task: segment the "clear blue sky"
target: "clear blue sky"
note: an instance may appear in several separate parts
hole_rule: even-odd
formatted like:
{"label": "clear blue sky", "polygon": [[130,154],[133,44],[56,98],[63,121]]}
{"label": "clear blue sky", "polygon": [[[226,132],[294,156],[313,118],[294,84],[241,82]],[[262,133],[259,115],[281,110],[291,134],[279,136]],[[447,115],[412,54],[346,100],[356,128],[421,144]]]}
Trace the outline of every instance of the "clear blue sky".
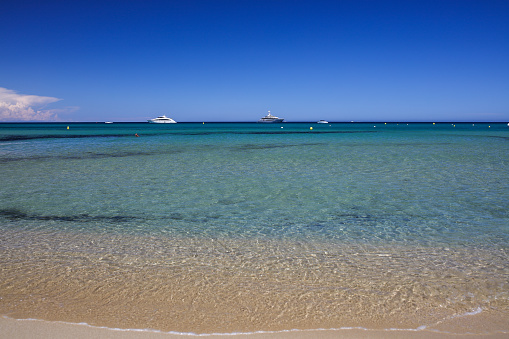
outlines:
{"label": "clear blue sky", "polygon": [[405,1],[340,1],[193,0],[139,1],[78,0],[50,1],[2,0],[0,10],[0,120],[123,121],[142,121],[164,113],[178,121],[255,121],[269,111],[290,121],[315,121],[319,119],[336,121],[509,121],[509,0]]}

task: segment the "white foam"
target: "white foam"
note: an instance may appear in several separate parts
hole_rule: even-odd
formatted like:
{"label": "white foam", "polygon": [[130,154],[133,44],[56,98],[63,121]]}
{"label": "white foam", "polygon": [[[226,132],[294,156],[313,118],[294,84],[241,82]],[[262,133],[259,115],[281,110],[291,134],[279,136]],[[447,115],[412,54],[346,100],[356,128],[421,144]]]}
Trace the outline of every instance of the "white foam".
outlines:
{"label": "white foam", "polygon": [[[427,326],[424,325],[414,329],[399,328],[379,329],[372,329],[361,327],[351,327],[329,328],[307,329],[294,329],[274,331],[265,331],[263,330],[251,332],[214,333],[198,333],[190,332],[164,331],[153,329],[131,329],[113,328],[101,326],[94,326],[84,322],[78,323],[73,323],[61,321],[49,321],[38,319],[29,318],[25,319],[14,319],[6,316],[1,316],[5,319],[20,321],[33,321],[63,324],[67,325],[84,326],[96,329],[100,329],[123,332],[138,332],[157,333],[184,336],[201,337],[224,336],[253,335],[256,334],[276,334],[281,333],[304,332],[329,331],[340,331],[355,330],[368,331],[386,331],[390,332],[395,331],[402,332],[407,331],[414,332],[426,330]],[[432,330],[431,331],[439,333],[450,333],[448,332]]]}
{"label": "white foam", "polygon": [[454,316],[453,318],[460,317],[476,315],[482,313],[483,309],[480,307],[478,307],[478,308],[470,312],[466,312],[466,313]]}
{"label": "white foam", "polygon": [[[275,331],[265,331],[263,330],[251,332],[214,333],[198,333],[190,332],[164,331],[153,329],[131,329],[113,328],[101,326],[94,326],[84,322],[78,323],[74,323],[59,321],[52,322],[39,319],[27,318],[29,319],[14,319],[6,316],[1,316],[4,318],[19,321],[35,321],[53,323],[57,323],[69,325],[76,325],[99,329],[123,332],[142,332],[168,334],[174,335],[200,337],[219,336],[235,336],[242,335],[265,334],[275,334],[282,333],[303,332],[326,331],[345,331],[349,330],[374,331],[401,332],[409,331],[408,332],[430,331],[435,333],[454,334],[454,333],[432,329],[427,325],[422,325],[416,328],[399,328],[377,329],[372,329],[361,327],[350,327],[328,328],[306,329],[294,329]],[[468,316],[472,316],[482,313],[483,309],[479,307],[471,311],[460,314],[454,315],[437,323],[441,323],[446,320]]]}

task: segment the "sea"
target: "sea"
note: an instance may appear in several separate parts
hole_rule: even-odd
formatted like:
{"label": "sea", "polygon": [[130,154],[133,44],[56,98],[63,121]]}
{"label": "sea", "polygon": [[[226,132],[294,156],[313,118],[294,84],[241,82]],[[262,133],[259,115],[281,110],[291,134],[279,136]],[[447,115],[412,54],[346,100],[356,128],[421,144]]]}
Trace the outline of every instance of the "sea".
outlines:
{"label": "sea", "polygon": [[0,123],[0,317],[81,323],[101,327],[205,335],[332,329],[425,330],[456,334],[509,334],[509,125],[505,123],[383,123],[214,123],[165,124],[133,123]]}

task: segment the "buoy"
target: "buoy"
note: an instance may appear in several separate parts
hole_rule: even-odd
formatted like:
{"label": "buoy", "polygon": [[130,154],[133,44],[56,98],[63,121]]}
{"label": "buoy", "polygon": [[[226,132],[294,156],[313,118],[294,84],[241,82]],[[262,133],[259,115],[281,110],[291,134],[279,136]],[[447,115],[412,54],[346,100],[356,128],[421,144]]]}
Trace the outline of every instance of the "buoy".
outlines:
{"label": "buoy", "polygon": [[69,126],[67,126],[67,129],[69,129]]}
{"label": "buoy", "polygon": [[435,125],[435,123],[432,124]]}
{"label": "buoy", "polygon": [[310,127],[310,130],[313,130],[313,127]]}
{"label": "buoy", "polygon": [[203,124],[205,124],[204,121]]}

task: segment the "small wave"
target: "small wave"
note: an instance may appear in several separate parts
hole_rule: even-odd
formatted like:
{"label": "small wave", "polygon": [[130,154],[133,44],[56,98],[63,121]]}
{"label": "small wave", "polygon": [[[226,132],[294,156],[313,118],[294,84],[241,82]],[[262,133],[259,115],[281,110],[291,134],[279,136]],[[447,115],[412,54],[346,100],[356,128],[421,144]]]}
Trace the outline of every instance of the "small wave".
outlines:
{"label": "small wave", "polygon": [[470,312],[466,312],[466,313],[453,316],[451,319],[454,318],[458,318],[468,316],[476,315],[482,313],[482,311],[483,311],[481,307],[476,307],[478,308]]}
{"label": "small wave", "polygon": [[[469,312],[466,312],[461,314],[457,314],[447,317],[444,319],[434,324],[429,326],[430,327],[438,325],[450,320],[464,317],[476,315],[482,313],[483,309],[481,307],[477,307],[477,308]],[[420,326],[425,328],[428,326]]]}
{"label": "small wave", "polygon": [[[163,331],[149,328],[145,329],[132,329],[114,328],[102,326],[94,326],[84,322],[78,323],[73,323],[61,321],[49,321],[31,318],[23,319],[15,319],[4,315],[3,318],[8,320],[21,321],[32,321],[36,322],[61,324],[73,326],[82,326],[90,328],[98,329],[121,332],[154,333],[173,335],[197,337],[231,336],[241,336],[261,334],[272,334],[295,333],[313,332],[332,331],[355,331],[378,332],[414,332],[427,331],[435,333],[448,334],[455,334],[450,332],[442,331],[431,329],[424,325],[416,328],[399,328],[377,329],[371,329],[363,327],[351,327],[329,328],[305,329],[293,329],[274,331],[266,331],[262,330],[258,331],[248,332],[216,333],[199,333],[189,332],[167,331]],[[480,313],[479,308],[471,312],[467,312],[465,315],[472,315]]]}

